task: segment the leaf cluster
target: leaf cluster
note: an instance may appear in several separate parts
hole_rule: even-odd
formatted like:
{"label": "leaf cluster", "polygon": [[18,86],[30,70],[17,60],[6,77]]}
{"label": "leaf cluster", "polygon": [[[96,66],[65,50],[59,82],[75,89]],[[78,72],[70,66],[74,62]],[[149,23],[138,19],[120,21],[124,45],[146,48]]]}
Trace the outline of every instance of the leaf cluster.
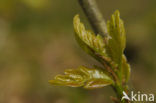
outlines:
{"label": "leaf cluster", "polygon": [[80,46],[85,52],[93,57],[103,65],[102,69],[97,67],[97,66],[93,68],[89,68],[82,66],[76,69],[69,69],[65,70],[64,75],[58,75],[53,79],[55,80],[50,80],[49,82],[54,85],[68,86],[73,87],[78,87],[82,86],[85,88],[89,89],[100,88],[109,85],[114,85],[112,86],[119,85],[124,85],[128,82],[130,74],[130,66],[127,62],[127,60],[124,54],[124,50],[126,46],[126,38],[124,24],[122,20],[120,19],[120,15],[119,11],[115,11],[115,12],[111,17],[111,18],[107,23],[107,27],[108,35],[104,37],[103,37],[99,34],[95,34],[91,31],[86,29],[84,25],[80,20],[79,15],[76,15],[73,20],[74,29],[75,33],[75,37],[77,41]]}

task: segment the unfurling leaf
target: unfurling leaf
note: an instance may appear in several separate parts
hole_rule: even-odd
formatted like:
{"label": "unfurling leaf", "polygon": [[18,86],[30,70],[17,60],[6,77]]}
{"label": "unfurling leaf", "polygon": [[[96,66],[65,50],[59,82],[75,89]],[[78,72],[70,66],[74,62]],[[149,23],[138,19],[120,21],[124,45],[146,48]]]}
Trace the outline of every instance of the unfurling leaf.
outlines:
{"label": "unfurling leaf", "polygon": [[93,69],[87,68],[83,66],[82,66],[77,69],[69,69],[64,71],[65,75],[57,75],[54,80],[50,80],[49,82],[54,85],[68,86],[73,87],[80,87],[82,86],[87,89],[101,88],[102,87],[113,84],[113,82],[111,78],[105,73],[101,70],[96,68],[97,69]]}
{"label": "unfurling leaf", "polygon": [[131,70],[129,63],[128,65],[127,60],[125,56],[123,54],[122,59],[122,70],[121,71],[122,75],[121,73],[123,80],[123,82],[128,82],[130,75],[130,68]]}
{"label": "unfurling leaf", "polygon": [[111,62],[113,65],[113,63],[109,57],[108,56],[106,52],[106,45],[104,39],[104,38],[99,35],[96,35],[92,32],[88,30],[86,30],[84,24],[80,22],[79,15],[77,15],[74,17],[73,24],[74,24],[75,36],[78,43],[85,52],[92,56],[97,60],[100,62]]}
{"label": "unfurling leaf", "polygon": [[110,21],[108,21],[107,25],[109,37],[108,38],[107,52],[109,56],[118,66],[120,69],[122,61],[122,57],[125,47],[126,40],[125,33],[124,24],[122,20],[120,19],[120,15],[119,11],[116,11],[112,16]]}
{"label": "unfurling leaf", "polygon": [[104,40],[100,35],[96,35],[92,32],[88,30],[86,30],[84,24],[80,22],[79,15],[76,15],[74,18],[73,23],[75,32],[79,39],[82,39],[80,40],[86,44],[86,45],[92,49],[97,53],[102,56],[108,57],[107,56],[107,54],[106,53]]}
{"label": "unfurling leaf", "polygon": [[127,83],[130,75],[130,66],[127,62],[126,58],[124,54],[124,50],[126,45],[126,38],[124,24],[122,20],[120,19],[120,15],[119,11],[116,11],[112,16],[110,22],[109,20],[107,24],[108,32],[109,35],[107,40],[108,40],[106,47],[107,48],[106,50],[108,55],[111,59],[117,66],[117,72],[119,73],[117,73],[119,77],[122,82]]}

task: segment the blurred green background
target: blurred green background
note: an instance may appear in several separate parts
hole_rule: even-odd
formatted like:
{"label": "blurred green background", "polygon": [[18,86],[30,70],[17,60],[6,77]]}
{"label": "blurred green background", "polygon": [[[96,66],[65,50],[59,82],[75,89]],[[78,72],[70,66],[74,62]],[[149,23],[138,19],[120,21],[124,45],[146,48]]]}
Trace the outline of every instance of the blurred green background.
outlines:
{"label": "blurred green background", "polygon": [[[115,95],[110,87],[106,87],[101,89],[91,90],[90,91],[79,88],[60,87],[52,86],[47,82],[59,73],[63,73],[64,69],[71,68],[76,68],[80,65],[92,66],[92,64],[99,64],[89,56],[85,54],[77,44],[74,38],[72,20],[75,14],[80,14],[82,19],[88,26],[87,20],[82,11],[77,1],[78,0],[0,0],[0,103],[112,103],[109,96]],[[96,0],[101,11],[107,21],[116,9],[120,9],[121,17],[124,20],[127,34],[127,47],[125,52],[132,67],[132,71],[130,83],[130,87],[131,89],[145,93],[156,93],[156,84],[155,80],[156,76],[156,5],[156,0]]]}

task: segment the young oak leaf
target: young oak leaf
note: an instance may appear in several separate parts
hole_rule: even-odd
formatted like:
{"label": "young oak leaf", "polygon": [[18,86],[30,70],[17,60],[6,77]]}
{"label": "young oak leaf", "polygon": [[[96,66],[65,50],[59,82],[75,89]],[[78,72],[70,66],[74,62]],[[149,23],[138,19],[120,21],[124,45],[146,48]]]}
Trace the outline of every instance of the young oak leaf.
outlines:
{"label": "young oak leaf", "polygon": [[106,52],[106,47],[105,43],[104,38],[99,35],[96,35],[92,32],[88,30],[86,30],[84,24],[80,22],[80,20],[79,15],[76,15],[73,20],[73,22],[75,33],[75,37],[78,43],[84,51],[93,57],[97,60],[102,63],[105,62],[109,63],[114,64],[108,56]]}
{"label": "young oak leaf", "polygon": [[112,15],[110,22],[109,20],[107,24],[108,32],[109,36],[107,45],[107,52],[109,56],[118,66],[118,68],[121,68],[122,62],[122,57],[125,47],[126,39],[124,25],[123,21],[120,18],[120,14],[118,10]]}
{"label": "young oak leaf", "polygon": [[75,87],[80,87],[82,86],[87,89],[92,89],[99,88],[109,85],[113,84],[113,80],[106,74],[101,70],[99,69],[93,69],[87,68],[83,66],[82,66],[77,69],[69,69],[65,70],[65,74],[63,75],[57,75],[54,80],[50,80],[49,82],[54,85],[66,86]]}
{"label": "young oak leaf", "polygon": [[122,55],[122,64],[121,71],[121,75],[123,79],[124,84],[125,83],[128,82],[130,75],[131,70],[130,66],[127,62],[127,60],[125,56],[126,55]]}
{"label": "young oak leaf", "polygon": [[104,40],[100,35],[96,35],[92,32],[88,30],[86,30],[84,24],[80,22],[80,20],[79,15],[76,15],[73,20],[74,29],[77,37],[78,38],[83,42],[89,47],[94,50],[94,51],[102,56],[107,57],[107,54],[106,53]]}

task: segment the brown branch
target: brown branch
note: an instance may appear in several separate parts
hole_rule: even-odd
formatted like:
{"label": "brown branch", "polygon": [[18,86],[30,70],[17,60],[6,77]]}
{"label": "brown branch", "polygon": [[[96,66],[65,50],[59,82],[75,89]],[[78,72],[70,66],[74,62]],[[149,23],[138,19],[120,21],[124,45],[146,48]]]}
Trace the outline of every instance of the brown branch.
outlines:
{"label": "brown branch", "polygon": [[104,19],[103,18],[102,14],[101,13],[98,8],[96,3],[95,0],[78,0],[80,4],[80,6],[81,6],[89,21],[93,29],[96,34],[101,34],[99,35],[106,36],[107,34],[107,27]]}

